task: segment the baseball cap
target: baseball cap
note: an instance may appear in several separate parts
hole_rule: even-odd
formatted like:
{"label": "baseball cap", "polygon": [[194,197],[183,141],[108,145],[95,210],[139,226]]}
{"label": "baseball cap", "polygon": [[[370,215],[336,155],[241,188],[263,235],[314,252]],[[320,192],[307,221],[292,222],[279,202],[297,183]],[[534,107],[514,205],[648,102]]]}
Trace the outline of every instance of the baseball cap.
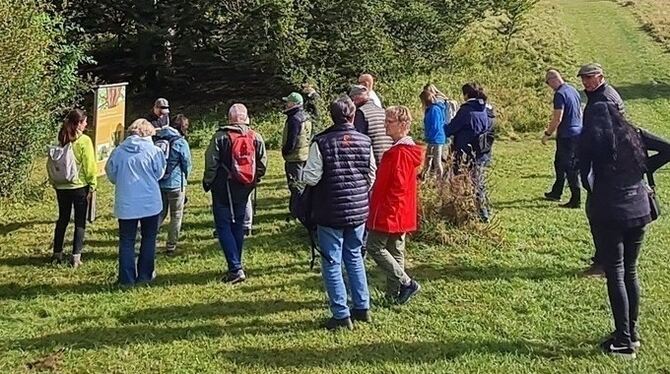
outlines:
{"label": "baseball cap", "polygon": [[237,103],[231,106],[228,112],[228,124],[249,124],[249,120],[247,108],[243,104]]}
{"label": "baseball cap", "polygon": [[154,108],[160,108],[162,114],[168,114],[170,113],[169,108],[169,103],[167,99],[163,98],[157,98],[154,104]]}
{"label": "baseball cap", "polygon": [[300,105],[304,104],[303,103],[303,98],[301,94],[296,92],[293,92],[287,96],[282,98],[283,101]]}
{"label": "baseball cap", "polygon": [[369,93],[368,92],[368,88],[362,85],[353,85],[350,90],[349,95],[351,98],[358,96]]}
{"label": "baseball cap", "polygon": [[597,63],[587,63],[589,64],[582,65],[577,75],[578,77],[585,76],[603,75],[603,70],[601,65]]}

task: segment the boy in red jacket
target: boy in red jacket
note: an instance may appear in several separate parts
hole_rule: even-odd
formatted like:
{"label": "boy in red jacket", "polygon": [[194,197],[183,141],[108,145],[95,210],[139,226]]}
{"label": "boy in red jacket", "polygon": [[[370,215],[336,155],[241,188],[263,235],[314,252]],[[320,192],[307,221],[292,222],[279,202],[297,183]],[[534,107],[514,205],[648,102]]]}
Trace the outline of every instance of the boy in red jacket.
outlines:
{"label": "boy in red jacket", "polygon": [[367,241],[367,251],[387,276],[388,294],[400,304],[407,303],[411,297],[417,294],[422,287],[405,273],[405,238],[407,233],[417,230],[417,173],[423,159],[423,153],[409,135],[412,118],[409,109],[404,106],[394,106],[387,109],[385,123],[386,134],[392,138],[394,143],[392,147],[384,153],[377,170],[377,177],[371,192],[369,217],[367,223],[369,233]]}

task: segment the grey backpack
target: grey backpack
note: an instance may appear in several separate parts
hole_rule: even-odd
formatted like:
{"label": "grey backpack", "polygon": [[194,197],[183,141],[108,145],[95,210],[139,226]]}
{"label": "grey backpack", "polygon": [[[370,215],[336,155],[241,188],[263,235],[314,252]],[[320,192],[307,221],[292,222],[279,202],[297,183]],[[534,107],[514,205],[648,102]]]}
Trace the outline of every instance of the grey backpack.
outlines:
{"label": "grey backpack", "polygon": [[50,146],[48,151],[47,170],[50,181],[54,184],[65,184],[74,182],[78,177],[78,170],[74,153],[72,147],[72,143],[69,143],[62,147],[57,145]]}

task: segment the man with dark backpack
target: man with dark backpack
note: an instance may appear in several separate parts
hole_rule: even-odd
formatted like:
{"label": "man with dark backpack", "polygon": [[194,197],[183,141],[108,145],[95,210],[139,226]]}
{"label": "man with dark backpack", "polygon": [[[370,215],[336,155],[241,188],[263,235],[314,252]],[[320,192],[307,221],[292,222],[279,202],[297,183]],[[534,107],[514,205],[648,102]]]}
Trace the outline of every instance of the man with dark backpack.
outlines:
{"label": "man with dark backpack", "polygon": [[244,238],[244,227],[245,209],[250,195],[261,178],[265,175],[267,164],[267,158],[264,141],[261,136],[249,127],[249,119],[247,109],[243,104],[233,104],[229,110],[228,115],[228,123],[220,127],[212,138],[205,155],[205,168],[203,178],[203,187],[206,192],[212,191],[212,207],[217,234],[220,245],[225,255],[228,266],[228,274],[223,277],[222,281],[233,284],[241,282],[246,279],[242,263],[242,253]]}
{"label": "man with dark backpack", "polygon": [[166,126],[158,130],[154,144],[163,151],[167,162],[165,174],[159,181],[162,198],[163,208],[159,222],[159,228],[169,213],[170,221],[168,228],[168,237],[166,245],[166,253],[169,257],[175,254],[179,235],[181,227],[186,196],[185,189],[192,166],[190,148],[185,138],[189,123],[188,118],[180,114],[175,119],[170,126]]}

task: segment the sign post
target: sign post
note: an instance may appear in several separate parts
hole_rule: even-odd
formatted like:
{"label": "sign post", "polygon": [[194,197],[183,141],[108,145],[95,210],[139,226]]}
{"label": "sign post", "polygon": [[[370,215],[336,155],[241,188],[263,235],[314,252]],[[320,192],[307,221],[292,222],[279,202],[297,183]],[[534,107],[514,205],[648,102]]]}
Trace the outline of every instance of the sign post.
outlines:
{"label": "sign post", "polygon": [[123,141],[125,130],[126,87],[129,83],[120,83],[116,84],[102,85],[94,88],[94,108],[92,136],[96,157],[98,171],[98,175],[104,175],[106,162],[114,149],[117,146]]}

